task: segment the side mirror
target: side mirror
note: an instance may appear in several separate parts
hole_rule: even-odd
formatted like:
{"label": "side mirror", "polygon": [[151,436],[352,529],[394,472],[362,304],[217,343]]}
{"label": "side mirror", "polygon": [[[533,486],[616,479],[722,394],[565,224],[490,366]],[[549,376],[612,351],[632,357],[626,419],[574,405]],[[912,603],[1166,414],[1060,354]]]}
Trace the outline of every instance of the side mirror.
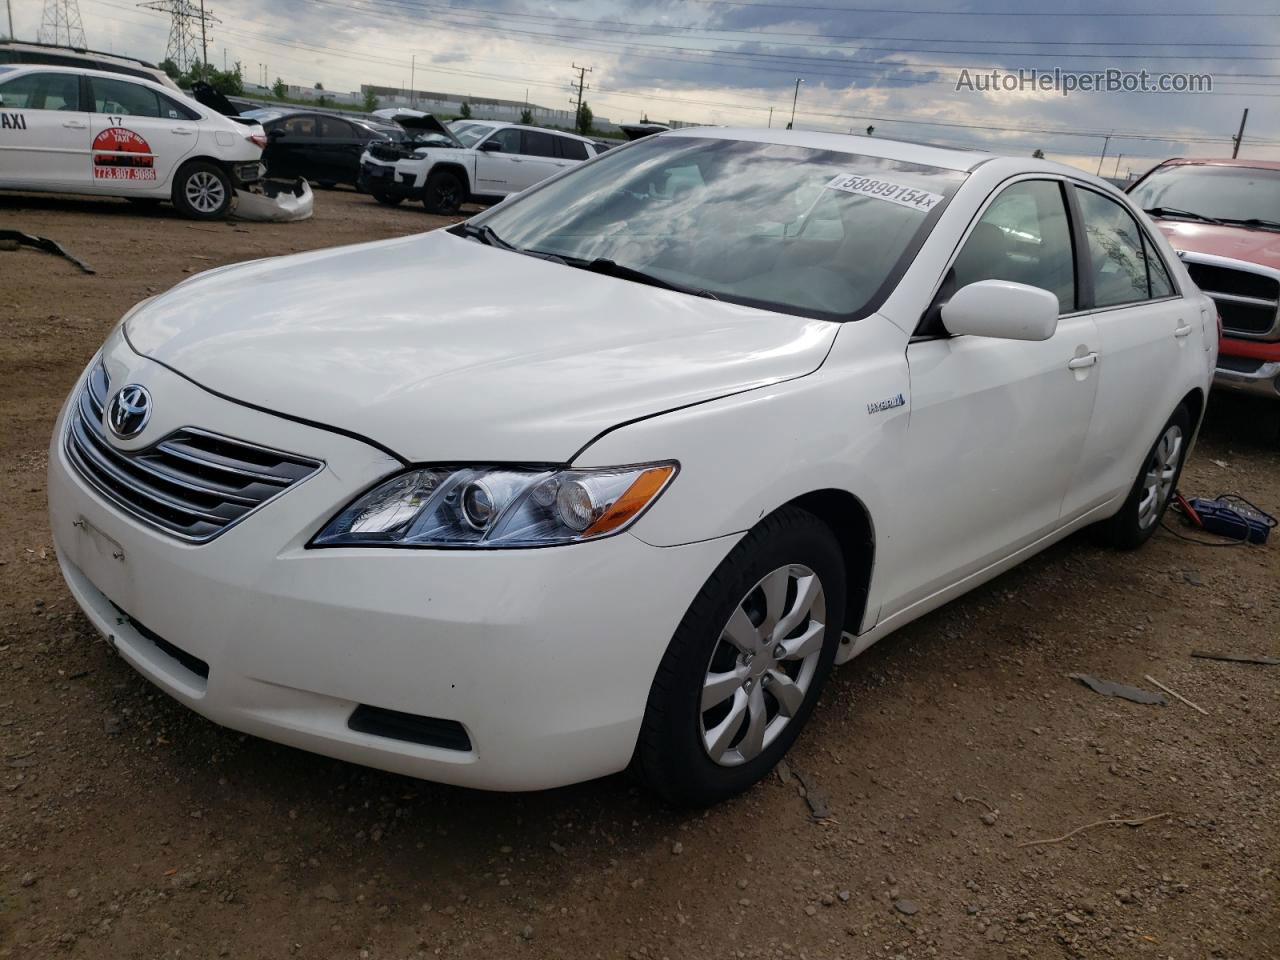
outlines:
{"label": "side mirror", "polygon": [[941,310],[943,326],[953,335],[967,335],[992,338],[1034,341],[1048,340],[1055,334],[1058,322],[1059,304],[1057,296],[1041,288],[1004,280],[984,280],[967,285],[956,292]]}
{"label": "side mirror", "polygon": [[503,148],[500,142],[492,140],[488,140],[480,145],[480,150],[486,152],[502,152]]}
{"label": "side mirror", "polygon": [[268,138],[272,140],[277,140],[283,138],[286,134],[285,130],[277,127],[267,131]]}

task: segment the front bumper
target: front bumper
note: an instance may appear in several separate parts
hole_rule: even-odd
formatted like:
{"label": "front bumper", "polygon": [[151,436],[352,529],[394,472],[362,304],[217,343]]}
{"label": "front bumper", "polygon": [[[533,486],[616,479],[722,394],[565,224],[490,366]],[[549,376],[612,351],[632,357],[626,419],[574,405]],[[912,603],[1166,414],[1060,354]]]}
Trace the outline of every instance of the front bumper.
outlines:
{"label": "front bumper", "polygon": [[367,193],[414,199],[421,199],[423,190],[415,185],[415,178],[411,175],[405,175],[398,173],[394,164],[387,164],[367,160],[362,162],[358,180],[359,187]]}
{"label": "front bumper", "polygon": [[[666,548],[654,548],[627,534],[588,544],[532,550],[474,551],[304,548],[317,528],[359,491],[398,465],[359,441],[254,411],[213,396],[155,364],[115,349],[107,359],[113,383],[136,382],[148,387],[158,410],[181,411],[154,429],[166,432],[180,422],[325,459],[324,469],[204,546],[182,543],[120,512],[85,485],[64,454],[65,409],[56,427],[49,463],[50,521],[60,564],[71,591],[93,624],[133,667],[174,698],[221,725],[322,754],[426,779],[488,789],[517,790],[553,787],[620,771],[630,760],[657,664],[689,602],[737,538]],[[463,749],[352,729],[352,714],[361,706],[448,722],[466,732]]]}
{"label": "front bumper", "polygon": [[1245,341],[1223,337],[1214,376],[1214,386],[1226,389],[1272,399],[1280,399],[1280,344],[1255,341]]}

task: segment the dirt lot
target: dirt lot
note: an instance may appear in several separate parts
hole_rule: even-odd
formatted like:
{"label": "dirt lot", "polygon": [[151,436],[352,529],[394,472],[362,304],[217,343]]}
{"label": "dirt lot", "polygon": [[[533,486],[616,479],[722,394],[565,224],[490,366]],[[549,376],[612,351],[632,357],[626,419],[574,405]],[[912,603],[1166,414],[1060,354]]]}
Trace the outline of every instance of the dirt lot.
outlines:
{"label": "dirt lot", "polygon": [[[320,192],[314,221],[292,225],[198,225],[113,202],[0,196],[0,225],[58,238],[99,270],[94,277],[47,253],[0,251],[0,790],[0,957],[478,958],[983,957],[1280,958],[1280,668],[1189,659],[1195,647],[1280,654],[1280,540],[1263,549],[1204,549],[1161,534],[1137,555],[1115,555],[1077,537],[896,635],[836,675],[790,763],[830,804],[831,818],[815,823],[795,781],[775,778],[726,806],[695,815],[666,812],[621,777],[538,795],[492,795],[445,788],[327,760],[219,729],[164,697],[111,654],[78,612],[60,579],[45,522],[45,451],[56,408],[110,327],[130,304],[191,274],[223,263],[437,227],[417,206],[388,211],[353,193]],[[1187,493],[1239,492],[1280,509],[1280,408],[1215,398],[1200,446],[1182,484]],[[1205,708],[1145,706],[1097,696],[1064,676],[1076,670],[1141,685],[1150,673]],[[1058,844],[1019,847],[1104,818],[1162,815],[1140,827],[1100,826]]]}

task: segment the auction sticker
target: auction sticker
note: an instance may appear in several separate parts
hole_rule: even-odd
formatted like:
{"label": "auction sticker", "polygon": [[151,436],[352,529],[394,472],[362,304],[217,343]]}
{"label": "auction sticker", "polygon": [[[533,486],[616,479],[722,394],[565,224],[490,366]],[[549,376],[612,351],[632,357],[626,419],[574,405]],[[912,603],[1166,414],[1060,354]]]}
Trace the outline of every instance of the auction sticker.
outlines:
{"label": "auction sticker", "polygon": [[826,188],[887,201],[899,205],[927,212],[944,199],[942,195],[922,190],[894,180],[875,176],[859,174],[840,174],[826,184]]}
{"label": "auction sticker", "polygon": [[156,172],[154,168],[154,156],[148,143],[142,136],[121,126],[111,126],[99,133],[92,144],[95,179],[120,180],[156,180]]}

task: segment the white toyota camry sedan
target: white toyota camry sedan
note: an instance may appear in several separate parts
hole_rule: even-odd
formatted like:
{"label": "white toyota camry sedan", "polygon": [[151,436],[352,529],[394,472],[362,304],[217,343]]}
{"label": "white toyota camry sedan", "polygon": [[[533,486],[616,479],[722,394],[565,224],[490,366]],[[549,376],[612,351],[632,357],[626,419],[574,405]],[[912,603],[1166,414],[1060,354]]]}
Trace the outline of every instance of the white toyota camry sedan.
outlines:
{"label": "white toyota camry sedan", "polygon": [[436,781],[502,790],[541,789],[630,769],[670,802],[714,803],[760,780],[797,738],[833,665],[850,659],[890,632],[1084,526],[1122,549],[1140,546],[1157,528],[1201,419],[1217,352],[1216,314],[1159,232],[1111,186],[1067,166],[872,139],[780,130],[676,130],[608,152],[454,228],[417,236],[247,263],[196,276],[131,310],[89,362],[57,422],[50,453],[50,517],[63,574],[86,614],[126,661],[174,698],[220,724],[309,750]]}

